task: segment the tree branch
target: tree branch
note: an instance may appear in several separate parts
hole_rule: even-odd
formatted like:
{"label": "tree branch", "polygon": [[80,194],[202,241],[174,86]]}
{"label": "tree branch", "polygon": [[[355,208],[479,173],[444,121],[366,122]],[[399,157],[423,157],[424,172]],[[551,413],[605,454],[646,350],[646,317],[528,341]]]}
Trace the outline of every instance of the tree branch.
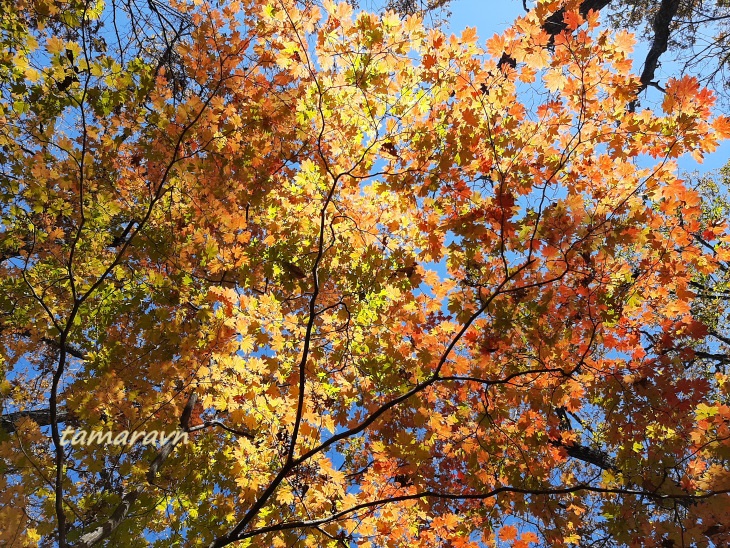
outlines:
{"label": "tree branch", "polygon": [[[562,8],[549,17],[543,24],[543,30],[551,36],[551,40],[557,35],[566,30],[567,26],[564,20],[565,10],[566,9]],[[610,3],[610,0],[584,0],[579,7],[580,15],[585,18],[590,10],[599,11],[605,7]]]}
{"label": "tree branch", "polygon": [[123,496],[122,500],[108,520],[93,531],[82,536],[77,546],[85,548],[90,547],[94,544],[110,536],[123,521],[126,517],[132,505],[139,496],[139,491],[135,489]]}
{"label": "tree branch", "polygon": [[[63,347],[66,353],[80,360],[87,361],[88,357],[86,353],[82,350],[74,346],[69,343],[65,343]],[[61,348],[59,342],[51,338],[44,337],[40,339],[47,344],[57,349]]]}
{"label": "tree branch", "polygon": [[[133,504],[138,498],[140,493],[139,489],[134,489],[122,497],[122,499],[110,517],[93,531],[82,536],[77,546],[81,548],[88,548],[111,535],[126,518]],[[153,484],[159,470],[162,465],[182,439],[178,436],[174,436],[158,451],[158,455],[151,464],[146,477],[149,483]],[[181,416],[180,425],[184,432],[189,432],[189,422],[192,411],[197,400],[197,394],[192,392]]]}
{"label": "tree branch", "polygon": [[[29,418],[35,422],[41,427],[49,426],[51,424],[50,409],[40,409],[38,410],[27,410],[8,413],[0,416],[0,427],[8,433],[14,433],[17,429],[17,422],[25,417]],[[72,418],[70,413],[66,411],[58,411],[57,416],[57,422],[67,422]]]}
{"label": "tree branch", "polygon": [[569,457],[591,464],[598,467],[603,470],[608,470],[618,472],[619,470],[615,463],[615,461],[609,454],[604,451],[578,444],[567,445],[559,441],[552,441],[552,445],[565,449]]}
{"label": "tree branch", "polygon": [[654,37],[651,47],[646,58],[640,80],[642,84],[642,90],[646,88],[654,79],[655,72],[661,55],[667,50],[671,23],[676,14],[681,0],[662,0],[658,11],[652,25]]}
{"label": "tree branch", "polygon": [[683,501],[687,499],[698,501],[730,492],[730,490],[709,491],[698,495],[680,495],[664,494],[640,489],[608,488],[594,487],[584,482],[573,486],[559,487],[548,489],[530,489],[508,486],[498,487],[487,492],[477,493],[451,493],[427,491],[404,495],[400,495],[358,504],[324,518],[309,520],[299,520],[272,525],[253,530],[240,536],[237,540],[243,540],[272,532],[315,527],[336,521],[362,510],[368,510],[395,503],[422,499],[461,500],[484,500],[495,497],[503,493],[512,493],[539,496],[548,496],[586,492],[611,494],[632,495],[649,498],[658,502],[676,500]]}

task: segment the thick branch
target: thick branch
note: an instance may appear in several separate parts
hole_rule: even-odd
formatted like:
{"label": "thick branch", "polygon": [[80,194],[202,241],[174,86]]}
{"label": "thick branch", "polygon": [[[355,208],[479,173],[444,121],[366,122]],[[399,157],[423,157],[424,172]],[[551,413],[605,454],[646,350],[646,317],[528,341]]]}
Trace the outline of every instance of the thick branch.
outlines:
{"label": "thick branch", "polygon": [[[26,416],[31,419],[41,427],[48,426],[51,424],[50,413],[50,409],[40,409],[38,410],[27,410],[8,413],[0,416],[0,427],[8,433],[14,433],[17,429],[17,422]],[[67,422],[71,417],[70,413],[60,410],[57,414],[57,422]]]}
{"label": "thick branch", "polygon": [[722,363],[730,363],[730,355],[726,354],[720,354],[701,351],[696,351],[693,353],[699,358],[713,360]]}
{"label": "thick branch", "polygon": [[122,522],[126,517],[132,505],[140,495],[137,490],[133,490],[125,495],[109,519],[103,524],[93,531],[82,536],[77,546],[82,547],[89,547],[98,542],[110,536]]}
{"label": "thick branch", "polygon": [[[567,30],[567,26],[564,20],[565,10],[564,8],[559,10],[549,17],[543,24],[543,30],[552,36],[556,36],[561,32]],[[610,0],[584,0],[579,7],[580,16],[586,17],[590,10],[599,11],[605,7],[610,3]]]}
{"label": "thick branch", "polygon": [[[77,546],[81,548],[88,548],[111,535],[126,518],[133,504],[138,499],[140,492],[137,488],[124,495],[118,506],[107,520],[93,531],[82,536]],[[147,474],[148,483],[153,483],[161,466],[179,443],[182,438],[174,436],[159,450],[157,456],[152,463]],[[181,416],[180,426],[186,432],[190,430],[189,425],[190,416],[197,400],[197,395],[194,391],[190,396]]]}
{"label": "thick branch", "polygon": [[[65,343],[63,347],[66,353],[78,359],[86,361],[88,358],[86,353],[82,350],[74,346],[69,343]],[[57,349],[61,349],[61,345],[55,339],[45,338],[40,339],[47,344]]]}
{"label": "thick branch", "polygon": [[653,80],[660,56],[667,50],[670,33],[670,25],[677,12],[679,6],[680,0],[662,0],[660,7],[656,15],[652,25],[654,36],[651,48],[647,55],[642,73],[640,78],[643,88],[646,88]]}
{"label": "thick branch", "polygon": [[211,421],[206,421],[199,425],[194,427],[188,428],[186,432],[193,432],[212,427],[218,427],[236,436],[243,437],[253,441],[256,437],[255,433],[251,431],[234,429],[229,427],[220,421],[216,420],[209,420]]}
{"label": "thick branch", "polygon": [[[86,352],[80,348],[69,343],[64,343],[63,348],[67,354],[78,359],[85,361],[88,359]],[[55,339],[48,337],[41,337],[40,340],[41,341],[57,350],[61,350],[61,344]],[[14,336],[24,337],[28,338],[32,336],[30,329],[20,331],[11,331]],[[0,330],[1,332],[4,326],[0,326]]]}
{"label": "thick branch", "polygon": [[553,441],[553,445],[564,448],[570,457],[596,466],[603,470],[608,470],[618,472],[619,470],[616,465],[614,459],[604,451],[578,444],[574,444],[570,445],[564,444],[559,441]]}

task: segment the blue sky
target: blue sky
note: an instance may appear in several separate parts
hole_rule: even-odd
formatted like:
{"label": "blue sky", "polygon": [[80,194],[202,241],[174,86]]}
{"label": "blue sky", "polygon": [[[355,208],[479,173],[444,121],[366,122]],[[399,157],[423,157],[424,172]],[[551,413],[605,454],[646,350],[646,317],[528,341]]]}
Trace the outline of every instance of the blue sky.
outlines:
{"label": "blue sky", "polygon": [[520,0],[487,1],[481,0],[452,0],[451,10],[452,14],[449,20],[449,28],[456,33],[460,33],[465,27],[477,27],[481,40],[486,39],[508,27],[517,17],[525,13]]}

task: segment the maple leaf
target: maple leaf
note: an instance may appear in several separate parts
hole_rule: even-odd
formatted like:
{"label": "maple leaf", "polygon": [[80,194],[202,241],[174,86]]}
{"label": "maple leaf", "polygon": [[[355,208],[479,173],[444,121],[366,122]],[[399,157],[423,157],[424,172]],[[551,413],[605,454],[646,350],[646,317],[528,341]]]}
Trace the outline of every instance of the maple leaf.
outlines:
{"label": "maple leaf", "polygon": [[518,532],[517,528],[515,526],[507,525],[500,528],[499,537],[501,540],[506,542],[515,540],[517,538]]}
{"label": "maple leaf", "polygon": [[505,53],[507,43],[503,35],[496,34],[487,40],[487,52],[494,57],[501,57],[501,55]]}
{"label": "maple leaf", "polygon": [[546,85],[547,89],[553,92],[558,91],[564,88],[565,84],[565,78],[561,71],[557,70],[549,70],[543,75],[543,79]]}
{"label": "maple leaf", "polygon": [[615,34],[614,40],[614,46],[616,50],[625,54],[632,53],[636,40],[633,34],[625,31],[620,31]]}
{"label": "maple leaf", "polygon": [[574,31],[583,23],[583,19],[578,11],[574,10],[568,10],[563,14],[564,21],[569,31]]}
{"label": "maple leaf", "polygon": [[461,37],[461,41],[463,44],[470,45],[475,44],[478,38],[477,33],[477,29],[474,27],[466,27],[462,32]]}
{"label": "maple leaf", "polygon": [[730,137],[730,117],[724,116],[719,116],[712,121],[712,126],[717,132],[719,137],[724,139]]}

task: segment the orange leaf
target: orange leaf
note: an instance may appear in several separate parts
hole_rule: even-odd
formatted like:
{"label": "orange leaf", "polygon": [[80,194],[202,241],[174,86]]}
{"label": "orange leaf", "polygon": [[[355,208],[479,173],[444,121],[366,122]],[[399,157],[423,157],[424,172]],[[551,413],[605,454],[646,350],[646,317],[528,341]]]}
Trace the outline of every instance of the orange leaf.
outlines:
{"label": "orange leaf", "polygon": [[499,534],[499,538],[504,541],[510,541],[516,539],[518,532],[517,527],[507,525],[502,527]]}
{"label": "orange leaf", "polygon": [[571,10],[564,13],[564,21],[570,31],[574,31],[583,23],[583,19],[580,15],[577,10]]}
{"label": "orange leaf", "polygon": [[477,29],[474,27],[466,27],[462,33],[461,38],[461,42],[464,44],[475,44],[478,38],[477,33]]}

